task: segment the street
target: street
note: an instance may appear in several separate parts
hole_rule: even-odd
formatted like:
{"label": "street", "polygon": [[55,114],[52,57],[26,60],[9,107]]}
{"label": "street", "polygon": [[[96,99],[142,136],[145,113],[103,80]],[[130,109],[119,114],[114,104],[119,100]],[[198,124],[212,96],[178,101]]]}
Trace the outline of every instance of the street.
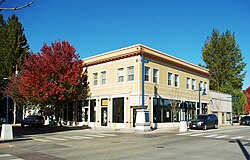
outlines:
{"label": "street", "polygon": [[68,159],[66,160],[86,159],[97,160],[102,159],[106,160],[127,159],[140,160],[163,159],[193,159],[191,160],[202,159],[234,160],[249,159],[250,145],[250,126],[229,126],[225,127],[220,127],[219,129],[201,130],[190,130],[187,132],[180,133],[176,131],[169,131],[159,130],[143,133],[139,133],[132,130],[127,131],[123,130],[114,131],[110,129],[72,129],[49,132],[37,133],[33,134],[29,131],[36,130],[46,130],[46,128],[22,128],[14,131],[15,139],[11,141],[2,141],[0,144],[0,160],[7,160],[13,159],[18,160],[31,160],[50,159],[57,160]]}

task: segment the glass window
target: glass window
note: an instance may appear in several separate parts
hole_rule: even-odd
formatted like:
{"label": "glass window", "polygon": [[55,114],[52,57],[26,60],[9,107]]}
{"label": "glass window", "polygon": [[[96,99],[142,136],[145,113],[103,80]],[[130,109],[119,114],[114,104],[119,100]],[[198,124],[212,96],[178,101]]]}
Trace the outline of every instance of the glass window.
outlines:
{"label": "glass window", "polygon": [[204,82],[204,90],[207,90],[207,82]]}
{"label": "glass window", "polygon": [[150,67],[145,67],[145,81],[149,81]]}
{"label": "glass window", "polygon": [[203,84],[202,80],[201,82],[200,80],[198,91],[199,89],[202,90]]}
{"label": "glass window", "polygon": [[124,123],[124,98],[114,98],[113,101],[113,124],[114,122],[119,123]]}
{"label": "glass window", "polygon": [[158,83],[158,70],[157,69],[153,69],[153,83]]}
{"label": "glass window", "polygon": [[104,84],[106,84],[106,71],[102,71],[104,72],[101,72],[101,82],[102,86]]}
{"label": "glass window", "polygon": [[186,79],[186,89],[190,89],[190,78],[188,76]]}
{"label": "glass window", "polygon": [[172,84],[172,73],[169,72],[168,75],[168,85],[171,86]]}
{"label": "glass window", "polygon": [[117,71],[117,74],[118,82],[124,82],[124,69],[123,68],[119,68]]}
{"label": "glass window", "polygon": [[175,77],[174,79],[175,81],[175,87],[179,87],[179,75],[175,74],[174,78]]}
{"label": "glass window", "polygon": [[195,90],[195,79],[192,79],[192,90]]}
{"label": "glass window", "polygon": [[96,118],[96,107],[95,109],[96,105],[96,100],[90,100],[90,122],[95,122]]}
{"label": "glass window", "polygon": [[127,68],[128,72],[128,79],[127,77],[128,81],[133,81],[134,79],[134,66],[131,66]]}
{"label": "glass window", "polygon": [[98,73],[93,73],[93,83],[94,85],[98,85]]}

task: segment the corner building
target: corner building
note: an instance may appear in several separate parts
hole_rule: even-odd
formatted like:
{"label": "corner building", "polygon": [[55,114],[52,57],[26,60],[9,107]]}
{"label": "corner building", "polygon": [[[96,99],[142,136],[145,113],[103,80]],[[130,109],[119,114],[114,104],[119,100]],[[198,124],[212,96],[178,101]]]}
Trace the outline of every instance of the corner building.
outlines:
{"label": "corner building", "polygon": [[88,82],[91,96],[83,104],[82,114],[83,124],[87,124],[91,127],[127,128],[131,128],[135,127],[136,117],[136,110],[141,108],[142,82],[142,67],[141,56],[143,55],[148,62],[145,65],[145,70],[144,75],[145,81],[144,86],[145,94],[144,98],[145,108],[149,110],[150,116],[150,124],[152,128],[174,127],[178,127],[180,121],[192,119],[198,114],[204,114],[208,112],[209,95],[202,95],[203,91],[209,92],[209,71],[201,67],[192,64],[143,45],[138,44],[133,46],[128,47],[109,52],[95,56],[83,59],[83,70],[87,69]]}

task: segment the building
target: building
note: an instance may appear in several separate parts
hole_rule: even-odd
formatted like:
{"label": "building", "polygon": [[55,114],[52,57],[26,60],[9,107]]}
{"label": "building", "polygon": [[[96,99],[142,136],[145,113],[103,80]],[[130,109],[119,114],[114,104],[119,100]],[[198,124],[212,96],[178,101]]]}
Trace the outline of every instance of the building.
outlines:
{"label": "building", "polygon": [[204,114],[208,112],[209,96],[202,94],[204,91],[209,92],[209,71],[206,69],[148,47],[140,44],[124,48],[83,59],[84,69],[87,69],[87,74],[91,97],[83,102],[83,107],[81,112],[83,123],[93,127],[104,127],[131,128],[135,127],[136,117],[136,110],[141,108],[142,82],[142,65],[141,58],[143,54],[148,63],[145,63],[145,96],[144,100],[145,104],[145,109],[148,109],[150,114],[150,123],[151,127],[156,128],[178,126],[181,120],[188,120],[195,117],[198,114]]}
{"label": "building", "polygon": [[214,91],[210,91],[209,96],[210,96],[209,111],[209,112],[214,114],[217,115],[218,119],[218,124],[221,125],[227,125],[232,123],[232,116],[233,118],[232,111],[232,95],[223,93],[216,92]]}

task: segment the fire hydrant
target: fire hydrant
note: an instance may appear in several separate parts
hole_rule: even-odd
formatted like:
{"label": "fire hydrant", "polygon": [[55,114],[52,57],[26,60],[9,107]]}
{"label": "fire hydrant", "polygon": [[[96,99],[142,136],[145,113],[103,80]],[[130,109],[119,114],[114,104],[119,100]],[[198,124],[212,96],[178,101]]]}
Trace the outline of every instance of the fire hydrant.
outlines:
{"label": "fire hydrant", "polygon": [[113,126],[113,130],[116,130],[116,123],[114,123]]}

